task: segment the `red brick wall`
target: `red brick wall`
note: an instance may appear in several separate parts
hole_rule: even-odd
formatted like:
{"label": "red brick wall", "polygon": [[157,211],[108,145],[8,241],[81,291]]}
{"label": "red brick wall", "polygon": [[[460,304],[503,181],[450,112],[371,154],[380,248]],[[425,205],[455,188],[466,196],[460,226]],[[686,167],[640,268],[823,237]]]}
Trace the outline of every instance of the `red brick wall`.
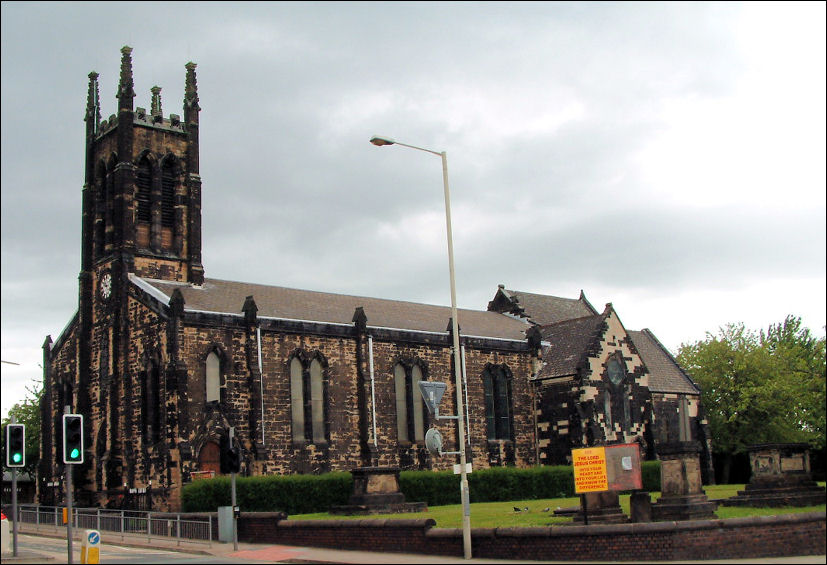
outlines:
{"label": "red brick wall", "polygon": [[[825,554],[825,514],[809,513],[716,520],[585,526],[479,529],[472,529],[472,552],[474,558],[571,561],[627,561],[705,559],[742,559],[783,556],[820,555]],[[431,519],[404,520],[372,520],[277,521],[272,515],[259,519],[253,514],[242,513],[239,523],[239,541],[371,551],[461,556],[463,551],[461,529],[436,529]]]}

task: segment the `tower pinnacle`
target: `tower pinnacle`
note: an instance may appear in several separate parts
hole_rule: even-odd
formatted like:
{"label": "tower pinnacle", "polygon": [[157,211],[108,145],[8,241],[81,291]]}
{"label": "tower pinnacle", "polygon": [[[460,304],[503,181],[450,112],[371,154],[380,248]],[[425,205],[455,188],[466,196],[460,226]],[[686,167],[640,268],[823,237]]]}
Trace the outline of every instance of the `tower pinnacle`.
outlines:
{"label": "tower pinnacle", "polygon": [[124,46],[121,50],[122,55],[120,79],[117,96],[119,100],[119,109],[127,109],[132,110],[133,104],[132,98],[135,98],[132,68],[132,63],[131,56],[132,48],[128,46]]}
{"label": "tower pinnacle", "polygon": [[93,71],[88,74],[89,79],[89,83],[86,112],[84,120],[87,122],[87,129],[91,134],[95,134],[99,129],[101,116],[100,111],[99,88],[97,83],[98,73]]}

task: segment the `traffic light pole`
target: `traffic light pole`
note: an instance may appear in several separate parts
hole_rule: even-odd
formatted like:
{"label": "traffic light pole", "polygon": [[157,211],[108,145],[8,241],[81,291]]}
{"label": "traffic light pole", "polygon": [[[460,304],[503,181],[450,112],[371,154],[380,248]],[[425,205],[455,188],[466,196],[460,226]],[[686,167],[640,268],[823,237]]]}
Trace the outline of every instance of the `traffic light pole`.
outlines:
{"label": "traffic light pole", "polygon": [[[72,499],[73,495],[72,486],[72,472],[74,465],[70,464],[65,464],[64,466],[66,478],[66,486],[67,518],[67,545],[68,559],[67,563],[70,565],[73,563],[73,542],[72,521],[73,517],[72,512]],[[67,404],[64,409],[64,414],[71,414],[71,408]]]}
{"label": "traffic light pole", "polygon": [[[13,525],[12,523],[13,531],[13,556],[18,557],[18,519],[17,496],[17,467],[11,467],[12,479],[12,507]],[[10,422],[12,424],[16,424],[16,417],[12,414]],[[7,445],[6,448],[8,449],[11,447]]]}
{"label": "traffic light pole", "polygon": [[[231,472],[231,504],[233,515],[233,543],[234,551],[238,551],[237,523],[236,502],[236,472]],[[229,430],[230,448],[233,449],[234,431],[234,427],[230,427]]]}

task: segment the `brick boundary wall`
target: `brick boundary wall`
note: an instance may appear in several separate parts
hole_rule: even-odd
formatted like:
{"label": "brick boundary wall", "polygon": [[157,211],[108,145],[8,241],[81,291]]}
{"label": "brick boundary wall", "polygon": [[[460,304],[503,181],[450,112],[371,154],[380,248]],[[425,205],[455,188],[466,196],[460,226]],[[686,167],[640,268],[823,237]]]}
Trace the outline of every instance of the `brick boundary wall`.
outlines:
{"label": "brick boundary wall", "polygon": [[[615,561],[677,560],[684,559],[741,559],[784,556],[823,555],[827,550],[825,525],[827,514],[819,512],[770,516],[708,520],[627,524],[517,528],[472,529],[472,551],[475,558],[534,560]],[[238,541],[357,550],[455,556],[463,556],[462,530],[437,528],[433,519],[296,520],[279,520],[272,515],[258,516],[254,513],[241,513],[238,525]]]}

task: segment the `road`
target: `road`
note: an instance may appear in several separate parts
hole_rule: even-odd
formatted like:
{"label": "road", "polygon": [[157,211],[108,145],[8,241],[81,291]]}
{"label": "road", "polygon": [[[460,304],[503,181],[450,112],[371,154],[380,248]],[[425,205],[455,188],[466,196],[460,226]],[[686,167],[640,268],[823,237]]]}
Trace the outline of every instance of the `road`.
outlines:
{"label": "road", "polygon": [[[154,564],[215,563],[245,563],[243,559],[224,558],[208,555],[183,552],[167,549],[153,549],[141,547],[133,547],[119,546],[115,544],[106,544],[101,548],[100,562],[107,564],[129,563]],[[18,539],[18,551],[19,557],[26,557],[33,553],[47,558],[47,563],[62,564],[68,563],[68,556],[67,543],[65,539],[19,534]],[[73,563],[81,564],[81,544],[75,540],[73,544]],[[13,563],[17,560],[4,553],[3,562]],[[37,560],[27,561],[25,562],[37,562]]]}

